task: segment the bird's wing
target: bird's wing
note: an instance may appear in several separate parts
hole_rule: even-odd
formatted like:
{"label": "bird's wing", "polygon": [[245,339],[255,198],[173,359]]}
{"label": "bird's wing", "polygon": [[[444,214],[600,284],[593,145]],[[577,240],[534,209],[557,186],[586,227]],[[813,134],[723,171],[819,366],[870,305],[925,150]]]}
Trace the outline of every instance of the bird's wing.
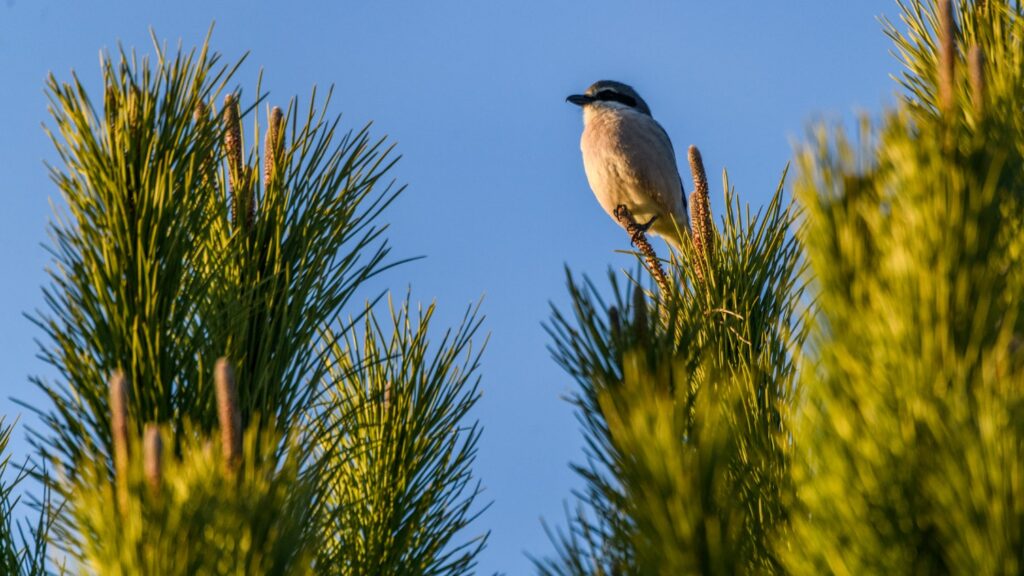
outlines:
{"label": "bird's wing", "polygon": [[[671,170],[671,174],[662,174],[666,186],[671,180],[672,184],[671,188],[662,187],[660,192],[670,197],[660,198],[661,202],[666,204],[665,208],[680,218],[688,215],[687,201],[684,187],[678,169],[673,145],[667,132],[656,120],[649,116],[644,116],[650,127],[646,131],[647,137],[654,152],[663,156],[658,164],[661,168]],[[672,198],[672,192],[678,186],[679,191],[678,204],[676,202],[678,198]],[[682,214],[677,213],[681,207]],[[683,217],[684,221],[689,219]]]}
{"label": "bird's wing", "polygon": [[[664,139],[673,157],[675,156],[674,147],[666,130],[656,121],[653,122],[660,134]],[[688,212],[688,201],[682,177],[680,174],[680,191],[683,210]]]}

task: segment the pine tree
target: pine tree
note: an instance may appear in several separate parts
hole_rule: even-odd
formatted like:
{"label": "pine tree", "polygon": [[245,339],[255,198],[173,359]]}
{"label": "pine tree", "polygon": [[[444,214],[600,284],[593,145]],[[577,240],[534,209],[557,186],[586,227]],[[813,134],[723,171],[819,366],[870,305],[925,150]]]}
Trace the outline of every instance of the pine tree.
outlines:
{"label": "pine tree", "polygon": [[1024,184],[1024,122],[1019,111],[1024,98],[1024,13],[1019,2],[942,2],[902,2],[906,32],[886,24],[905,66],[902,101],[875,126],[865,122],[854,143],[840,131],[824,131],[802,151],[796,193],[808,213],[801,238],[817,285],[818,312],[810,358],[802,373],[803,400],[795,438],[797,500],[786,564],[794,574],[1016,574],[1024,570],[1024,479],[1020,474],[1024,445],[1024,366],[1021,345],[1024,288],[1021,261]]}
{"label": "pine tree", "polygon": [[[103,104],[99,112],[80,80],[49,80],[54,142],[62,161],[50,169],[66,207],[52,222],[50,282],[44,290],[46,307],[32,316],[42,330],[41,357],[57,370],[54,380],[34,379],[51,402],[35,408],[43,427],[31,431],[41,481],[54,499],[42,502],[47,536],[75,573],[100,574],[463,574],[471,571],[488,534],[464,535],[479,512],[479,488],[470,471],[481,429],[466,416],[477,399],[478,349],[471,345],[481,323],[474,307],[462,327],[432,345],[431,307],[411,322],[409,299],[388,309],[395,323],[385,331],[377,318],[381,296],[355,308],[354,298],[366,280],[401,263],[391,257],[380,216],[402,190],[387,179],[396,158],[388,141],[371,136],[369,126],[341,133],[340,120],[327,117],[330,96],[268,109],[264,126],[258,118],[265,94],[247,102],[233,81],[240,62],[226,66],[208,48],[172,53],[156,44],[154,61],[124,52],[103,59]],[[32,559],[10,546],[8,484],[0,484],[0,542],[7,565],[27,566],[46,555],[44,547],[26,547]]]}
{"label": "pine tree", "polygon": [[1024,179],[1024,50],[1024,10],[1019,2],[899,0],[905,32],[889,21],[884,24],[905,67],[900,101],[875,124],[865,118],[855,142],[839,130],[821,125],[797,157],[796,206],[783,207],[779,191],[759,216],[743,218],[727,183],[726,215],[719,231],[709,223],[706,178],[695,168],[692,232],[665,271],[625,212],[621,216],[658,291],[622,288],[612,274],[610,303],[592,281],[570,279],[571,315],[555,310],[551,324],[554,356],[580,386],[573,399],[586,441],[586,463],[574,467],[585,482],[567,531],[553,533],[557,557],[536,561],[542,574],[1017,574],[1024,570],[1024,478],[1021,474],[1024,394],[1022,235]]}

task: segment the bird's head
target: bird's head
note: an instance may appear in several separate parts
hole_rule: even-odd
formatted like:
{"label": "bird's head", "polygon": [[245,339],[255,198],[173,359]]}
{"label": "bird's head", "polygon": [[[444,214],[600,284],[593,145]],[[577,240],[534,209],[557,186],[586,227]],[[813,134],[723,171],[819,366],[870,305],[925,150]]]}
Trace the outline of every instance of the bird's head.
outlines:
{"label": "bird's head", "polygon": [[602,80],[592,84],[583,94],[570,96],[565,99],[569,102],[585,108],[591,105],[603,103],[610,106],[619,106],[631,109],[646,115],[650,116],[651,112],[647,104],[631,86],[619,82],[608,80]]}

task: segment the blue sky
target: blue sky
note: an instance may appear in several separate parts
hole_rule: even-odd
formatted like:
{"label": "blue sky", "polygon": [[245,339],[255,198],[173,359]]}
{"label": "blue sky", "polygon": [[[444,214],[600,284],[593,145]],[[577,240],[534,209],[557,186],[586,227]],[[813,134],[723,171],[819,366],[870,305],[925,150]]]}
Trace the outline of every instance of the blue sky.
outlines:
{"label": "blue sky", "polygon": [[[721,210],[721,170],[726,167],[741,198],[756,207],[765,202],[811,121],[850,122],[858,111],[877,115],[897,91],[889,75],[900,71],[876,17],[897,14],[894,0],[752,2],[552,1],[482,2],[295,2],[290,6],[239,1],[79,2],[68,0],[0,0],[0,148],[3,208],[0,212],[0,270],[9,270],[0,284],[0,415],[32,421],[10,398],[40,402],[27,377],[49,372],[35,356],[38,332],[22,314],[39,307],[47,263],[45,228],[56,192],[43,163],[57,158],[40,125],[49,121],[43,85],[49,71],[65,80],[74,69],[97,96],[99,51],[121,44],[151,54],[150,26],[160,39],[190,47],[200,42],[215,20],[212,47],[230,61],[251,52],[237,79],[251,96],[260,67],[271,105],[308,95],[312,86],[336,85],[331,109],[351,128],[372,120],[375,134],[390,137],[403,157],[392,175],[410,187],[386,215],[395,256],[427,256],[388,273],[367,290],[412,288],[414,299],[439,303],[439,323],[455,324],[467,305],[481,298],[491,338],[482,365],[482,400],[475,414],[485,427],[476,468],[492,505],[475,527],[493,530],[489,546],[480,559],[480,572],[529,573],[526,551],[539,556],[551,551],[539,519],[558,525],[575,480],[567,464],[581,458],[581,438],[569,405],[562,399],[574,386],[549,357],[543,324],[550,305],[566,303],[563,267],[602,278],[608,269],[632,268],[627,236],[601,211],[586,183],[579,154],[580,111],[563,100],[598,79],[616,79],[636,86],[671,136],[683,167],[688,144],[700,146],[710,177],[714,210]],[[27,452],[19,429],[14,448],[20,456]]]}

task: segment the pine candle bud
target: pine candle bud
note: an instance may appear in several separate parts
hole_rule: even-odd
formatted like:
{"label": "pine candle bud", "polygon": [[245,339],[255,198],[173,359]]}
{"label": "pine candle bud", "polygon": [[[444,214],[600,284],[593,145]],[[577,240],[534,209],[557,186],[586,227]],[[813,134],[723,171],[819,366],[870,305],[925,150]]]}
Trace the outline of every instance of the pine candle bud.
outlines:
{"label": "pine candle bud", "polygon": [[694,248],[697,256],[695,269],[699,280],[703,280],[705,276],[705,267],[710,258],[714,244],[714,240],[709,197],[709,188],[705,170],[699,150],[694,146],[689,146],[688,157],[695,189],[690,196],[691,224]]}
{"label": "pine candle bud", "polygon": [[153,423],[148,423],[145,428],[143,453],[144,457],[144,473],[147,484],[154,493],[159,490],[162,480],[162,457],[163,448],[161,435],[158,426]]}
{"label": "pine candle bud", "polygon": [[955,24],[953,15],[952,0],[939,0],[939,12],[938,32],[939,40],[939,64],[938,91],[940,112],[950,113],[955,105],[955,67],[956,63]]}
{"label": "pine candle bud", "polygon": [[111,415],[111,430],[113,454],[116,474],[118,481],[123,482],[126,478],[129,457],[127,403],[127,380],[121,370],[116,370],[109,380],[109,400]]}
{"label": "pine candle bud", "polygon": [[979,114],[983,113],[986,96],[986,83],[984,67],[985,65],[985,55],[983,50],[977,46],[972,46],[968,55],[968,68],[974,108]]}
{"label": "pine candle bud", "polygon": [[283,113],[279,107],[274,107],[271,111],[269,119],[269,125],[265,139],[264,152],[265,156],[264,161],[264,185],[269,187],[275,168],[277,157],[282,149],[282,139],[281,132],[283,120]]}
{"label": "pine candle bud", "polygon": [[226,358],[221,358],[216,362],[215,373],[215,384],[217,400],[219,422],[221,427],[222,449],[225,462],[229,469],[234,469],[241,460],[242,445],[241,426],[241,417],[237,389],[232,367]]}
{"label": "pine candle bud", "polygon": [[118,504],[122,513],[128,508],[128,479],[129,459],[127,399],[128,382],[121,370],[117,370],[112,375],[109,384],[109,402],[111,414],[111,433],[115,475],[114,481]]}
{"label": "pine candle bud", "polygon": [[198,100],[195,105],[193,111],[193,119],[196,124],[200,124],[204,122],[207,118],[208,112],[206,104],[202,100]]}
{"label": "pine candle bud", "polygon": [[234,94],[227,94],[224,100],[223,122],[225,130],[224,143],[229,172],[229,181],[232,193],[232,199],[231,214],[233,223],[238,224],[239,213],[248,209],[240,205],[244,201],[241,197],[245,178],[242,156],[242,146],[239,105]]}

